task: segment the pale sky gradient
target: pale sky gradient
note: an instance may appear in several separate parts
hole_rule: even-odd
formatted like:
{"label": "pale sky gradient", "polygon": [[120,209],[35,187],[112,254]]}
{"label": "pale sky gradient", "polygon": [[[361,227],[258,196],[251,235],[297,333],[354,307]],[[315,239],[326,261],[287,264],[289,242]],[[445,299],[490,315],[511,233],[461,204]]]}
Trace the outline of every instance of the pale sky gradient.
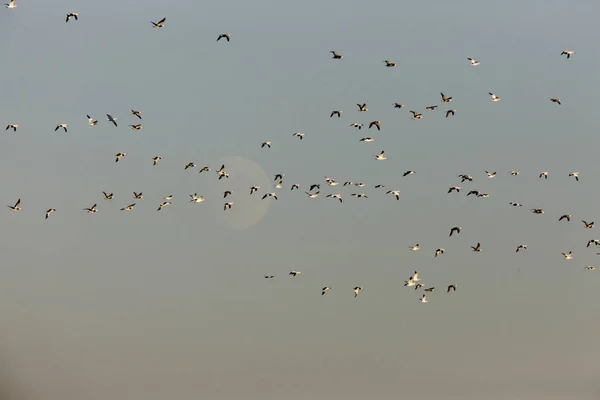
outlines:
{"label": "pale sky gradient", "polygon": [[[192,399],[400,399],[598,399],[600,271],[587,272],[585,266],[598,264],[597,249],[584,247],[600,228],[584,229],[581,220],[598,220],[598,101],[600,46],[594,33],[600,6],[596,1],[399,1],[309,0],[298,2],[268,0],[212,2],[17,0],[17,9],[0,9],[0,50],[6,67],[0,77],[0,124],[20,123],[19,132],[4,131],[0,151],[1,207],[22,199],[21,213],[3,209],[0,248],[0,396],[8,400]],[[279,171],[286,174],[278,201],[249,197],[248,187],[259,183],[261,197]],[[437,287],[426,305],[417,302],[422,292],[402,285],[415,269],[425,285]],[[366,188],[327,188],[323,176],[368,184]],[[213,169],[228,159],[232,179],[217,181]],[[350,123],[382,120],[382,131],[349,128]],[[143,111],[143,130],[134,133],[126,125],[139,122],[128,111],[133,108]],[[310,201],[303,192],[310,183],[322,183],[321,196]],[[233,188],[234,209],[224,214],[222,191]],[[131,191],[145,193],[132,213],[118,211],[133,201]],[[213,168],[207,175],[182,168],[189,162]],[[470,188],[491,193],[487,200],[464,196]],[[205,204],[189,204],[189,193],[205,195]],[[173,205],[157,213],[155,208],[171,193]],[[150,22],[167,16],[164,29],[152,29]],[[460,184],[459,173],[473,174],[476,182]],[[232,33],[232,42],[215,42],[218,33]],[[462,234],[448,239],[449,228],[461,224]],[[118,117],[118,129],[106,122],[105,112]],[[424,112],[424,120],[410,120],[410,109]],[[64,22],[66,12],[79,12],[79,21]],[[52,131],[58,123],[69,123],[69,133]],[[556,221],[564,212],[574,215],[571,224]],[[96,127],[87,126],[86,113],[100,120]],[[455,99],[449,104],[440,104],[440,91]],[[367,102],[369,112],[359,114],[355,103]],[[446,194],[449,186],[459,184],[465,192]],[[81,211],[95,203],[100,206],[97,215]],[[468,247],[480,241],[484,250],[476,255]],[[571,59],[559,56],[564,48],[577,51]],[[375,144],[358,143],[362,136],[375,136]],[[401,201],[383,193],[400,188]],[[472,69],[465,57],[477,58],[482,64]],[[565,262],[560,253],[571,250],[575,260]],[[115,200],[105,202],[101,191],[114,192]],[[341,119],[328,117],[334,109],[345,110]],[[449,106],[457,110],[455,118],[443,118]],[[330,49],[344,54],[343,60],[332,60]],[[367,192],[369,199],[353,199],[349,194]],[[447,252],[435,260],[432,252],[440,246]],[[494,92],[503,100],[492,104],[487,92]],[[454,294],[444,292],[450,282],[459,286]],[[385,58],[397,62],[397,68],[384,68]],[[343,204],[324,195],[340,192]],[[514,253],[521,242],[530,246],[526,252]],[[299,130],[307,135],[302,142],[291,135]],[[116,152],[128,152],[118,164],[113,157]],[[293,268],[304,273],[294,279],[287,275]],[[259,148],[265,139],[274,142],[271,149]],[[499,172],[495,179],[487,179],[484,170]],[[154,168],[151,159],[158,154],[164,159]],[[547,181],[537,179],[540,171],[551,173]],[[383,149],[388,160],[372,160]],[[561,97],[562,107],[550,102],[550,97]],[[288,190],[294,182],[302,185],[300,192]],[[544,215],[532,215],[533,207],[545,209]],[[46,222],[46,208],[58,209]],[[351,288],[364,286],[356,300]],[[579,170],[580,183],[567,176]],[[322,286],[332,287],[326,296],[319,295]],[[417,174],[402,178],[408,168]],[[419,253],[408,249],[420,242]]]}

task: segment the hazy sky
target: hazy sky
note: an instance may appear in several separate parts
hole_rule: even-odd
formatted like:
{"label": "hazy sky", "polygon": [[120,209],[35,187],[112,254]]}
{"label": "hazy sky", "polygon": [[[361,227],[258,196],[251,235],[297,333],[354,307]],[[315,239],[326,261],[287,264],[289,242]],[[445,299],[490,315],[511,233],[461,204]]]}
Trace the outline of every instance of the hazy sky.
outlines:
{"label": "hazy sky", "polygon": [[[1,207],[22,198],[22,212],[1,211],[0,324],[0,388],[3,399],[59,400],[142,399],[387,399],[417,396],[421,399],[598,399],[599,273],[584,270],[598,262],[597,249],[584,247],[600,228],[584,229],[581,220],[598,220],[597,103],[599,44],[593,32],[600,6],[595,1],[315,1],[135,1],[17,1],[17,9],[0,9],[0,49],[5,68],[0,77],[0,124],[19,123],[19,132],[4,131],[0,149]],[[436,287],[427,304],[418,303],[422,292],[402,285],[416,269],[425,285]],[[350,123],[381,120],[382,131],[350,129]],[[320,197],[309,200],[303,192],[312,183],[323,184]],[[225,161],[232,178],[218,181],[213,170]],[[118,211],[132,202],[132,190],[145,193],[131,213]],[[223,190],[233,189],[233,210],[223,212]],[[139,122],[128,110],[142,110],[142,131],[132,132],[127,125]],[[283,190],[270,188],[275,173],[286,173]],[[490,193],[487,200],[464,195],[472,188]],[[206,196],[204,204],[189,204],[189,193]],[[173,205],[156,213],[157,206],[171,193]],[[366,183],[366,188],[341,187],[345,180]],[[338,188],[324,186],[324,175],[340,181]],[[384,194],[387,189],[401,189],[401,201]],[[152,29],[150,22],[167,17],[164,29]],[[118,129],[106,122],[105,112],[118,117]],[[459,173],[473,174],[474,182],[460,184]],[[448,239],[449,228],[462,225],[462,234]],[[64,22],[66,12],[79,12],[79,21]],[[232,34],[231,43],[214,41],[224,31]],[[423,112],[424,120],[411,120],[409,109]],[[324,198],[327,193],[342,193],[345,202]],[[446,194],[450,185],[462,185],[463,193]],[[87,126],[86,113],[100,120],[96,127]],[[452,104],[440,104],[440,91],[453,98]],[[571,223],[556,221],[564,212],[574,215]],[[559,56],[564,48],[577,51],[571,59]],[[69,132],[53,131],[58,123],[69,123]],[[279,200],[258,198],[276,189]],[[465,57],[474,57],[482,64],[472,69]],[[575,259],[565,262],[560,253],[571,250]],[[328,117],[335,109],[345,110],[341,119]],[[105,202],[101,191],[114,192],[114,200]],[[332,60],[330,49],[344,54],[343,60]],[[360,114],[355,104],[364,102],[370,111]],[[96,215],[81,210],[98,202]],[[432,257],[438,246],[447,249],[443,257]],[[254,184],[262,189],[251,198],[247,191]],[[374,136],[376,143],[358,143],[363,136]],[[517,244],[528,244],[529,250],[515,254]],[[449,107],[458,110],[453,118],[443,118]],[[128,153],[118,164],[113,161],[116,152]],[[350,193],[368,193],[368,199],[354,199]],[[454,294],[444,292],[451,282],[459,288]],[[213,168],[209,174],[197,174],[204,164]],[[493,104],[487,92],[496,93],[502,100]],[[495,179],[486,179],[485,170],[499,172]],[[259,148],[265,139],[274,142],[271,149]],[[298,131],[307,134],[302,142],[291,135]],[[537,179],[540,171],[549,171],[549,180]],[[385,149],[387,161],[372,159]],[[287,275],[293,268],[304,273],[296,278]],[[408,250],[416,242],[423,247],[418,253]],[[545,209],[544,215],[532,215],[533,207]],[[326,296],[319,295],[322,286],[332,287]],[[579,170],[580,183],[567,175]],[[356,300],[351,288],[364,287]],[[479,241],[482,253],[469,251]],[[58,210],[45,221],[47,208]],[[560,96],[562,107],[548,101]],[[164,157],[154,168],[152,156]],[[385,69],[386,58],[398,64]],[[199,167],[183,171],[189,161]],[[408,168],[417,174],[402,178]]]}

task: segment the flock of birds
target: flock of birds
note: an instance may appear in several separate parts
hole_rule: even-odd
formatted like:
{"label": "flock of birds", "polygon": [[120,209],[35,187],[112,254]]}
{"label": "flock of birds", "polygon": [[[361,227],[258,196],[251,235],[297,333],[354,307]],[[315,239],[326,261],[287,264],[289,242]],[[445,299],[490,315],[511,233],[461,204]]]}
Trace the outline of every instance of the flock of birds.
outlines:
{"label": "flock of birds", "polygon": [[[272,189],[262,192],[259,185],[248,187],[249,196],[259,195],[264,200],[278,200],[277,190],[284,187],[284,173],[276,173],[274,177]],[[422,303],[428,303],[427,293],[434,292],[435,286],[426,287],[421,281],[417,270],[404,283],[404,287],[412,287],[416,290],[423,289],[424,293],[417,299]],[[374,120],[366,125],[357,121],[350,124],[351,128],[382,131],[382,121]],[[304,192],[308,199],[316,199],[321,193],[322,183],[311,183]],[[135,123],[127,124],[132,131],[142,130],[142,112],[131,108],[130,113],[135,119]],[[223,211],[231,210],[235,203],[231,199],[234,194],[232,190],[224,190],[223,195]],[[119,209],[126,212],[132,211],[138,202],[144,198],[143,193],[134,191],[131,199],[136,200]],[[221,180],[231,178],[226,165],[222,165],[216,171],[216,179]],[[160,211],[172,204],[173,194],[163,197],[156,210]],[[194,193],[189,195],[189,203],[201,204],[205,201],[204,196]],[[480,198],[487,198],[490,194],[476,190],[469,190],[465,195]],[[323,184],[330,188],[336,188],[341,182],[326,176]],[[159,29],[164,28],[167,19],[164,17],[157,21],[151,21],[151,27]],[[66,23],[79,20],[79,13],[69,11],[66,15]],[[453,97],[440,92],[440,104],[447,105],[452,102]],[[99,211],[98,202],[81,210],[93,215]],[[472,175],[459,173],[458,178],[462,183],[475,181]],[[341,187],[353,186],[360,189],[366,187],[366,183],[347,181]],[[324,196],[342,203],[344,199],[341,193],[329,193]],[[410,110],[412,120],[424,120],[424,113],[418,111]],[[115,127],[119,127],[118,118],[107,113],[106,121]],[[400,200],[400,191],[396,189],[384,190],[385,194]],[[55,126],[54,131],[68,132],[68,123],[60,122]],[[381,150],[378,154],[373,155],[374,160],[383,162],[387,159],[385,150]],[[17,199],[16,204],[7,206],[14,212],[22,212],[21,199]],[[228,33],[219,33],[216,42],[223,40],[230,43],[232,35]],[[454,226],[449,231],[449,237],[461,234],[462,226]],[[342,118],[344,110],[332,110],[328,118]],[[93,127],[99,123],[98,119],[86,114],[88,126]],[[461,186],[455,185],[448,188],[447,194],[459,193],[463,190]],[[112,156],[117,163],[127,156],[127,152],[118,152]],[[368,112],[367,103],[357,103],[357,113]],[[5,129],[17,132],[21,126],[17,123],[8,123]],[[468,65],[475,68],[481,64],[477,59],[467,57]],[[157,155],[148,160],[155,168],[163,158]],[[373,143],[376,139],[370,135],[360,138],[360,143]],[[269,149],[274,145],[270,139],[259,144],[262,149]],[[445,112],[445,119],[456,115],[457,109],[448,108]],[[600,246],[600,239],[590,239],[585,247]],[[593,229],[594,221],[581,220],[585,229]],[[446,293],[457,291],[457,284],[451,283],[446,286]],[[198,166],[192,161],[183,165],[185,171],[194,169]],[[104,200],[111,201],[115,198],[114,193],[102,192]],[[570,59],[576,52],[565,49],[560,55]],[[369,198],[365,192],[351,193],[352,198]],[[500,97],[492,92],[488,92],[491,102],[500,102]],[[45,210],[45,220],[58,210],[52,207]],[[334,60],[341,60],[345,57],[336,51],[330,51]],[[472,251],[478,253],[482,251],[481,242],[471,246]],[[579,172],[573,171],[567,175],[578,182],[580,178]],[[558,221],[570,222],[572,218],[569,214],[559,216]],[[305,133],[295,132],[291,135],[299,140],[305,140]],[[11,0],[4,6],[10,10],[17,7],[15,0]],[[484,171],[488,180],[497,177],[497,172]],[[438,248],[433,251],[436,258],[444,254],[445,248]],[[432,112],[439,108],[437,104],[425,106],[425,111]],[[355,286],[352,291],[355,299],[359,294],[363,286]],[[573,252],[561,253],[565,260],[573,260]],[[396,63],[389,60],[384,60],[385,67],[390,68],[396,67]],[[515,248],[517,253],[527,249],[527,244],[520,244]],[[532,208],[532,213],[538,215],[545,214],[542,208]],[[198,169],[199,174],[212,171],[208,165]],[[300,190],[301,184],[294,183],[289,186],[291,191]],[[288,275],[295,277],[302,275],[302,271],[292,270]],[[402,173],[403,178],[417,173],[412,169]],[[422,247],[418,244],[409,247],[411,251],[420,251]],[[321,290],[321,295],[328,293],[332,287],[324,286]],[[538,176],[542,179],[548,179],[548,172],[540,172]],[[548,99],[558,105],[562,104],[559,97]],[[401,109],[405,106],[400,103],[393,103],[394,109]],[[512,201],[509,205],[515,207],[523,207],[521,203]],[[385,189],[385,184],[375,184],[374,189]],[[509,172],[511,176],[518,176],[519,172],[515,170]],[[595,266],[586,266],[587,271],[595,271]],[[264,279],[273,279],[274,275],[264,275]]]}

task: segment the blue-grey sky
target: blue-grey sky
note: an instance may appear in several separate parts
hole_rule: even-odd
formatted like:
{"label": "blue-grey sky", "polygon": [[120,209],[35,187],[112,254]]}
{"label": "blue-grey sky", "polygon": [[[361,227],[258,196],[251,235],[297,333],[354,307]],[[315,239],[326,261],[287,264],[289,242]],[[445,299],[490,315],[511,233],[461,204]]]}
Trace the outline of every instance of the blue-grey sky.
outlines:
{"label": "blue-grey sky", "polygon": [[[596,228],[585,230],[581,221],[598,219],[597,104],[599,46],[593,32],[600,6],[592,1],[345,1],[338,0],[291,2],[269,0],[102,2],[17,0],[17,8],[0,10],[1,51],[5,68],[0,77],[0,124],[20,124],[18,132],[4,131],[0,151],[1,202],[12,205],[21,197],[21,212],[2,211],[0,285],[0,388],[7,398],[36,400],[205,398],[216,399],[383,399],[414,396],[424,399],[596,399],[600,390],[597,384],[599,275],[584,268],[600,260],[587,240],[600,237]],[[425,285],[436,287],[427,304],[418,303],[422,292],[402,285],[416,269]],[[350,129],[350,124],[381,120],[382,131]],[[312,182],[322,184],[321,196],[309,200],[303,192]],[[225,159],[232,178],[217,181],[214,171]],[[222,191],[233,188],[233,209],[224,213]],[[145,193],[131,213],[118,211],[132,202],[132,191]],[[275,173],[286,173],[283,189],[270,189]],[[490,193],[489,199],[465,197],[470,188]],[[187,203],[192,192],[206,197],[204,204]],[[173,204],[157,213],[156,207],[171,193]],[[343,181],[365,182],[365,188],[342,188]],[[325,175],[341,182],[335,189],[323,184]],[[118,117],[118,129],[106,122],[105,112]],[[473,174],[474,182],[460,184],[459,173]],[[401,190],[400,202],[384,194],[389,189]],[[79,12],[79,21],[63,22],[67,12]],[[151,22],[167,17],[164,29],[152,29]],[[461,235],[448,238],[449,228],[462,225]],[[279,201],[255,197],[276,190]],[[440,91],[454,98],[451,104],[440,104]],[[231,43],[215,40],[220,33],[232,33]],[[565,212],[574,216],[570,224],[556,221]],[[344,203],[324,197],[329,193],[342,193]],[[58,123],[69,123],[69,133],[53,130]],[[409,110],[423,112],[425,119],[411,120]],[[100,121],[96,127],[87,126],[86,113]],[[452,184],[464,188],[460,194],[446,194]],[[142,122],[128,113],[131,108],[143,112]],[[246,191],[254,184],[262,188],[253,198]],[[331,110],[344,110],[342,118],[328,118]],[[135,133],[126,126],[140,122],[144,129]],[[559,54],[567,48],[576,52],[569,60]],[[573,170],[582,174],[579,183],[567,176]],[[81,210],[98,202],[96,215]],[[571,250],[575,259],[566,262],[560,254]],[[358,143],[363,136],[374,136],[376,143]],[[330,49],[345,55],[342,60],[331,59]],[[355,104],[365,102],[370,110],[359,113]],[[448,295],[444,288],[453,282],[459,289]],[[114,192],[114,200],[105,201],[101,191]],[[479,241],[484,248],[480,254],[469,251]],[[113,161],[116,152],[128,153],[118,164]],[[368,199],[354,199],[350,193],[368,193]],[[197,173],[204,164],[213,168],[207,175]],[[465,58],[478,59],[482,64],[472,68]],[[487,92],[496,93],[502,100],[493,104]],[[457,109],[455,117],[443,118],[448,108]],[[447,249],[441,257],[432,257],[438,246]],[[515,254],[517,244],[528,244],[528,250]],[[532,215],[530,208],[544,208],[544,215]],[[270,150],[259,146],[266,139],[274,143]],[[550,172],[547,180],[537,179],[541,170]],[[398,63],[395,68],[385,68],[385,59]],[[372,159],[385,149],[386,161]],[[408,249],[417,242],[423,249],[415,253]],[[303,271],[299,277],[287,276],[292,269]],[[364,287],[355,300],[353,286]],[[58,210],[45,221],[47,208]],[[487,180],[485,170],[499,174]],[[559,96],[563,106],[548,101]],[[293,132],[307,134],[300,142]],[[183,171],[189,161],[198,167]],[[153,156],[164,158],[152,167]],[[321,297],[322,286],[332,289]]]}

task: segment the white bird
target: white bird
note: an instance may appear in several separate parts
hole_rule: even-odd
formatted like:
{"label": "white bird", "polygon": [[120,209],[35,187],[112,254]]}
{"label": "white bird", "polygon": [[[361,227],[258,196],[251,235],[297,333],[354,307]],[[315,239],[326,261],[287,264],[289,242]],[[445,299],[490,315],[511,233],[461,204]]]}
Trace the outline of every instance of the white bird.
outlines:
{"label": "white bird", "polygon": [[52,209],[48,209],[45,214],[45,219],[48,219],[51,214],[56,211],[54,208],[50,208]]}
{"label": "white bird", "polygon": [[573,258],[572,251],[568,252],[570,253],[561,253],[563,256],[565,260],[572,260]]}
{"label": "white bird", "polygon": [[125,207],[120,209],[122,211],[131,211],[134,207],[136,203],[133,203]]}
{"label": "white bird", "polygon": [[338,182],[331,178],[327,177],[325,177],[325,180],[329,186],[337,186],[338,184]]}
{"label": "white bird", "polygon": [[488,178],[490,179],[495,177],[497,173],[495,172],[491,172],[485,171],[487,175]]}
{"label": "white bird", "polygon": [[10,0],[10,2],[6,4],[5,5],[6,8],[12,9],[17,7],[15,3],[15,0]]}
{"label": "white bird", "polygon": [[67,132],[67,130],[68,124],[67,124],[62,123],[57,125],[54,131],[56,131],[61,128],[65,131],[63,132]]}
{"label": "white bird", "polygon": [[261,148],[262,148],[266,146],[269,148],[271,148],[272,142],[270,141],[266,141],[261,144]]}
{"label": "white bird", "polygon": [[561,56],[564,55],[566,55],[567,60],[568,59],[573,55],[575,54],[575,51],[565,50],[563,50],[561,54]]}
{"label": "white bird", "polygon": [[539,174],[539,178],[543,178],[542,177],[545,179],[549,178],[548,177],[548,172],[542,172]]}
{"label": "white bird", "polygon": [[571,172],[569,175],[569,177],[574,177],[576,181],[579,181],[579,172]]}
{"label": "white bird", "polygon": [[154,166],[158,164],[157,163],[163,158],[161,156],[157,156],[152,158],[153,162],[153,164]]}
{"label": "white bird", "polygon": [[170,203],[172,202],[166,201],[162,203],[161,203],[158,208],[157,211],[159,211],[163,209],[165,207],[172,204]]}
{"label": "white bird", "polygon": [[451,186],[448,191],[447,193],[452,193],[452,191],[460,192],[461,188],[462,187],[456,186]]}
{"label": "white bird", "polygon": [[418,271],[414,271],[413,275],[412,276],[411,278],[410,276],[410,280],[414,280],[412,281],[416,282],[420,281],[419,276],[418,278],[419,274]]}
{"label": "white bird", "polygon": [[353,197],[358,198],[368,198],[368,196],[364,193],[354,193],[350,195]]}
{"label": "white bird", "polygon": [[338,194],[329,194],[325,196],[328,198],[338,199],[341,202],[343,202],[341,195],[342,194],[336,193]]}
{"label": "white bird", "polygon": [[327,292],[328,291],[330,290],[330,287],[326,287],[328,286],[322,288],[322,295],[325,295]]}
{"label": "white bird", "polygon": [[420,246],[419,244],[415,244],[415,245],[410,247],[410,248],[412,251],[416,251],[420,250]]}
{"label": "white bird", "polygon": [[359,140],[360,142],[371,143],[375,141],[373,138],[369,137],[364,137]]}
{"label": "white bird", "polygon": [[229,178],[229,174],[225,171],[225,168],[224,163],[221,168],[218,170],[216,172],[219,180],[223,178],[223,177],[228,178]]}
{"label": "white bird", "polygon": [[124,153],[118,152],[120,153],[115,154],[115,162],[116,162],[120,161],[123,157],[127,155],[127,153],[122,152]]}
{"label": "white bird", "polygon": [[422,303],[426,303],[428,302],[427,298],[425,294],[423,294],[421,298],[418,300]]}
{"label": "white bird", "polygon": [[522,206],[522,204],[517,202],[510,202],[509,204],[512,206],[516,207],[518,206]]}
{"label": "white bird", "polygon": [[251,195],[260,189],[260,186],[252,186],[250,189],[250,195]]}
{"label": "white bird", "polygon": [[400,198],[400,191],[398,190],[390,190],[385,193],[387,194],[391,194],[395,196],[398,201]]}
{"label": "white bird", "polygon": [[412,111],[410,111],[413,115],[412,119],[417,120],[419,120],[423,118],[423,115],[422,114],[411,110]]}
{"label": "white bird", "polygon": [[519,245],[518,245],[516,249],[516,252],[521,252],[519,251],[525,250],[527,249],[527,245],[523,244]]}
{"label": "white bird", "polygon": [[496,102],[500,101],[500,98],[496,95],[490,92],[489,93],[490,97],[491,95],[491,100],[492,102]]}
{"label": "white bird", "polygon": [[78,20],[78,13],[67,13],[66,16],[66,23],[68,23],[69,22],[71,18],[75,18],[73,19]]}
{"label": "white bird", "polygon": [[416,285],[416,282],[410,278],[409,280],[405,281],[404,286],[407,287],[411,287]]}
{"label": "white bird", "polygon": [[229,42],[231,38],[231,34],[227,33],[223,33],[218,35],[217,42],[222,38],[224,38]]}
{"label": "white bird", "polygon": [[98,122],[98,120],[94,120],[90,115],[86,115],[88,119],[88,125],[91,126],[95,126]]}
{"label": "white bird", "polygon": [[294,277],[301,274],[303,272],[299,271],[292,270],[289,274],[290,275],[292,275]]}
{"label": "white bird", "polygon": [[304,133],[296,132],[291,136],[293,136],[298,137],[301,141],[305,135]]}
{"label": "white bird", "polygon": [[308,196],[308,198],[313,199],[317,197],[318,197],[318,196],[320,192],[316,191],[318,192],[313,193],[305,192]]}
{"label": "white bird", "polygon": [[589,271],[593,271],[595,270],[595,266],[588,266],[585,268]]}
{"label": "white bird", "polygon": [[445,249],[443,248],[439,248],[435,250],[434,257],[438,258],[437,257],[445,252]]}
{"label": "white bird", "polygon": [[143,195],[142,192],[138,193],[137,193],[134,191],[133,193],[134,199],[143,199]]}
{"label": "white bird", "polygon": [[354,288],[354,297],[356,298],[361,290],[362,290],[362,287],[358,286]]}
{"label": "white bird", "polygon": [[16,132],[19,126],[18,124],[8,124],[5,130],[13,129],[14,132]]}
{"label": "white bird", "polygon": [[134,109],[130,110],[131,114],[137,117],[138,119],[142,119],[141,112],[136,110],[132,110]]}
{"label": "white bird", "polygon": [[467,60],[470,61],[470,65],[472,66],[476,66],[480,65],[480,62],[472,58],[468,57]]}
{"label": "white bird", "polygon": [[266,193],[262,198],[263,200],[268,197],[272,197],[276,200],[277,200],[277,196],[275,192],[270,192],[272,193]]}
{"label": "white bird", "polygon": [[232,202],[228,202],[224,204],[224,211],[228,209],[231,209],[233,204],[235,203]]}
{"label": "white bird", "polygon": [[192,194],[194,195],[190,195],[191,199],[190,202],[199,203],[204,202],[204,197],[202,196],[198,196],[197,193]]}
{"label": "white bird", "polygon": [[363,124],[359,123],[354,123],[350,125],[350,127],[354,127],[358,129],[359,130],[361,130],[363,126]]}

